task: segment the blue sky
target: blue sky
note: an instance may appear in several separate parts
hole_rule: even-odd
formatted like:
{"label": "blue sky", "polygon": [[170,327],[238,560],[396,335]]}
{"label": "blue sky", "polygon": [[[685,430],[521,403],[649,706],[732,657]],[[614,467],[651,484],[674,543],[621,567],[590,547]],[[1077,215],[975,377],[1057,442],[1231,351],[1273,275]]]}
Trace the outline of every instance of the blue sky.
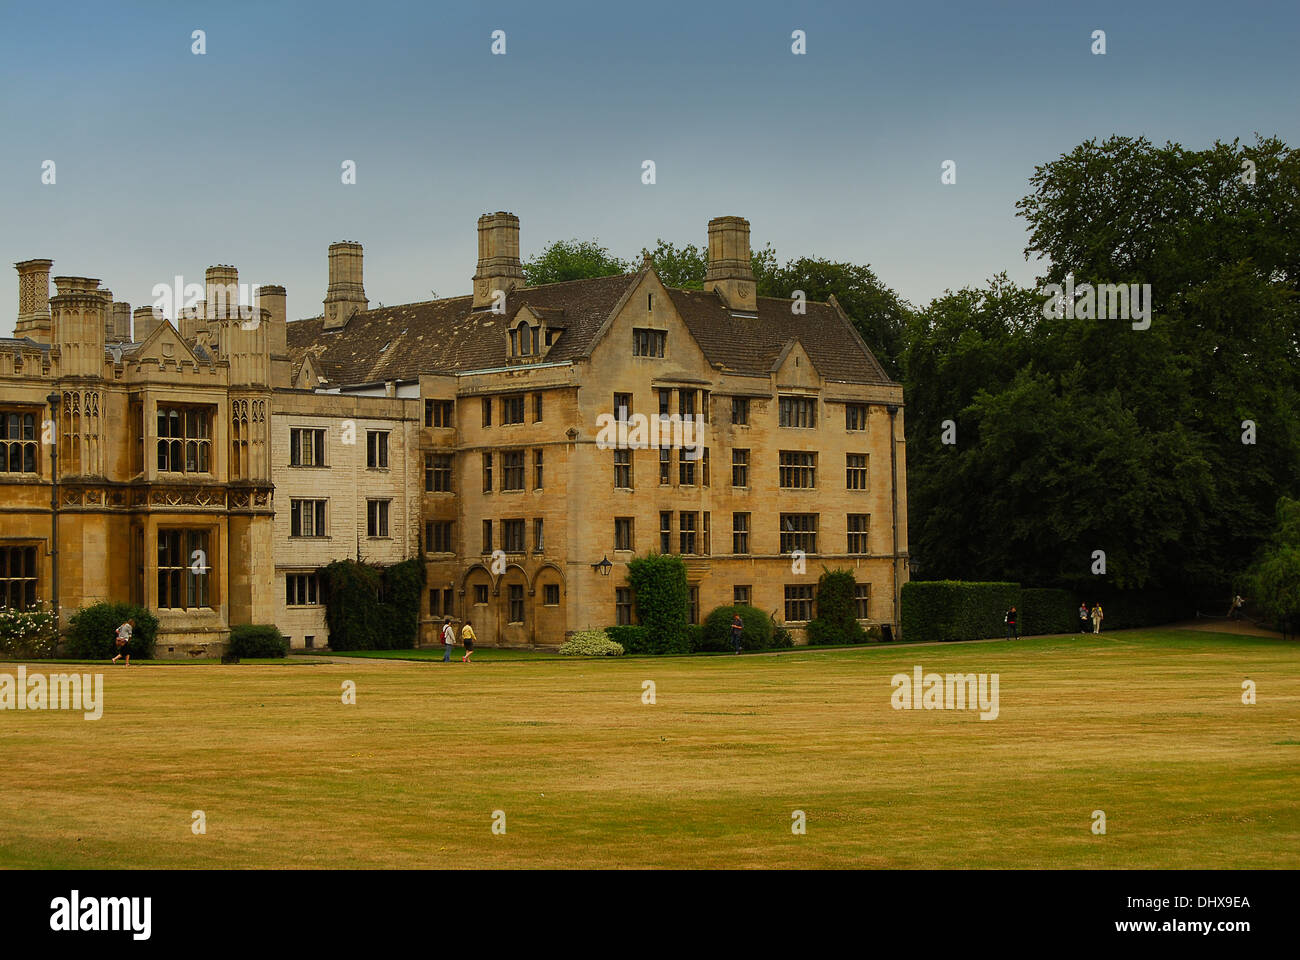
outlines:
{"label": "blue sky", "polygon": [[[1300,144],[1300,5],[1293,2],[899,3],[376,3],[217,3],[7,4],[0,46],[0,203],[4,268],[0,273],[0,336],[11,332],[17,305],[15,260],[51,257],[55,274],[94,276],[135,307],[150,302],[152,286],[179,274],[197,283],[210,263],[234,263],[243,282],[286,285],[291,319],[319,314],[325,292],[328,243],[346,238],[366,245],[365,286],[371,301],[391,304],[468,293],[475,264],[477,215],[503,208],[519,215],[525,258],[553,239],[594,237],[627,258],[662,238],[704,244],[709,217],[736,214],[749,218],[756,247],[771,242],[781,259],[805,254],[870,264],[884,281],[918,305],[951,288],[980,284],[1001,269],[1028,283],[1038,270],[1024,259],[1025,231],[1013,208],[1034,168],[1086,139],[1120,133],[1199,146],[1262,133]],[[794,29],[807,31],[807,55],[790,53]],[[1106,30],[1107,54],[1092,56],[1090,34]],[[490,34],[506,31],[507,55],[492,56]],[[957,184],[939,182],[944,160],[957,162]],[[190,53],[194,29],[206,31],[206,55]],[[339,182],[345,159],[357,164],[357,184]],[[41,184],[43,161],[56,161],[57,183]],[[655,185],[640,182],[645,159],[656,163]]]}

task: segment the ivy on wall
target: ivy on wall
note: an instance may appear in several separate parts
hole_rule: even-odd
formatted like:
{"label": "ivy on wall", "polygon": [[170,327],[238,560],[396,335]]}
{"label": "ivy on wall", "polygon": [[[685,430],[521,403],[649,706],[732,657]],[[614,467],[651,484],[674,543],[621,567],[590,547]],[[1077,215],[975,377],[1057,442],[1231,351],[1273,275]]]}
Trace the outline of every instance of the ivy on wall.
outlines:
{"label": "ivy on wall", "polygon": [[418,636],[421,597],[426,580],[424,561],[413,558],[385,567],[349,560],[334,561],[320,570],[324,587],[327,625],[330,631],[330,647],[334,650],[372,650],[413,648]]}

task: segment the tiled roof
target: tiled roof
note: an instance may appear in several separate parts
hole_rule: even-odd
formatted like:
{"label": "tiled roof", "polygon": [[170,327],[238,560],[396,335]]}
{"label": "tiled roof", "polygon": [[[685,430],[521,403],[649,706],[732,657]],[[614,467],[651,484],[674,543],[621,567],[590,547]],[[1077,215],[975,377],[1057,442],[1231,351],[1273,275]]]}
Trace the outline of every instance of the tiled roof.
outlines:
{"label": "tiled roof", "polygon": [[[297,366],[310,354],[322,375],[333,385],[417,378],[421,374],[461,372],[507,366],[507,329],[524,305],[565,332],[545,356],[548,362],[572,360],[588,355],[596,333],[637,278],[637,273],[515,289],[507,295],[505,312],[472,311],[472,297],[466,296],[369,310],[353,316],[342,330],[325,332],[321,316],[287,324],[289,353]],[[766,375],[784,348],[798,338],[821,374],[828,379],[864,383],[886,383],[890,380],[860,338],[832,304],[809,303],[805,315],[794,314],[788,300],[759,298],[757,316],[732,316],[716,293],[670,289],[672,301],[709,361],[743,374]]]}

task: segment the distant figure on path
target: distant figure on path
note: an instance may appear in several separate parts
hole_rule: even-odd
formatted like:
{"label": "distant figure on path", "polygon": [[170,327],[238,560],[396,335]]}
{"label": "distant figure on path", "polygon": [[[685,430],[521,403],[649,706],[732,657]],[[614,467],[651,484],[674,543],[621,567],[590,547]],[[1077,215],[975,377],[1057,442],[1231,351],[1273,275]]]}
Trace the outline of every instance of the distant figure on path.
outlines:
{"label": "distant figure on path", "polygon": [[462,662],[469,663],[473,661],[471,659],[474,648],[474,642],[477,639],[469,620],[466,620],[462,628],[461,635],[461,640],[466,652],[462,658]]}
{"label": "distant figure on path", "polygon": [[1004,617],[1004,622],[1006,625],[1006,639],[1012,639],[1013,633],[1016,639],[1019,639],[1016,607],[1013,605],[1007,612]]}
{"label": "distant figure on path", "polygon": [[733,614],[732,622],[730,627],[731,637],[735,654],[739,654],[741,650],[741,643],[743,631],[743,621],[739,614]]}
{"label": "distant figure on path", "polygon": [[1241,618],[1241,610],[1244,605],[1245,601],[1240,595],[1236,595],[1234,598],[1230,607],[1229,618],[1236,620]]}
{"label": "distant figure on path", "polygon": [[1090,616],[1088,608],[1085,602],[1081,602],[1078,613],[1080,624],[1080,632],[1085,634],[1089,632],[1089,624]]}
{"label": "distant figure on path", "polygon": [[449,617],[444,622],[442,629],[442,641],[444,645],[444,657],[442,662],[449,662],[453,646],[455,645],[455,633]]}
{"label": "distant figure on path", "polygon": [[1092,610],[1093,634],[1100,634],[1102,620],[1104,619],[1104,613],[1100,601],[1094,605]]}
{"label": "distant figure on path", "polygon": [[125,664],[129,667],[130,659],[130,653],[129,644],[133,634],[134,620],[129,619],[117,628],[115,638],[116,655],[112,658],[111,662],[115,662],[121,657],[125,656]]}

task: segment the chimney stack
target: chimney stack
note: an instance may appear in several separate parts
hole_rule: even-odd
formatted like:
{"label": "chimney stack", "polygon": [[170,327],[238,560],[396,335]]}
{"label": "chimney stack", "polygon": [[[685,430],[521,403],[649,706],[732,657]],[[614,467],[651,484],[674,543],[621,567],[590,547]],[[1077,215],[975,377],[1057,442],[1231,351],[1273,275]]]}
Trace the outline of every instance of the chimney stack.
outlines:
{"label": "chimney stack", "polygon": [[131,342],[131,307],[129,303],[123,302],[113,302],[110,307],[112,320],[109,326],[109,339],[114,342]]}
{"label": "chimney stack", "polygon": [[[52,318],[52,342],[60,351],[60,376],[102,376],[104,367],[105,322],[106,302],[100,291],[84,287],[59,294],[51,300]],[[84,280],[87,278],[57,278],[65,280]],[[98,281],[88,281],[96,285]]]}
{"label": "chimney stack", "polygon": [[133,317],[133,338],[135,342],[142,342],[148,338],[159,325],[168,322],[161,312],[152,306],[143,306],[134,310]]}
{"label": "chimney stack", "polygon": [[709,292],[717,291],[730,311],[753,313],[757,312],[756,291],[752,268],[749,222],[741,217],[729,216],[710,219],[708,226],[707,268],[704,289]]}
{"label": "chimney stack", "polygon": [[324,330],[335,330],[343,328],[354,314],[368,309],[368,300],[365,295],[363,281],[363,249],[361,244],[353,241],[335,242],[329,246],[329,284],[324,304]]}
{"label": "chimney stack", "polygon": [[46,259],[35,259],[14,264],[19,276],[19,301],[15,337],[27,337],[43,343],[51,343],[51,315],[49,303],[49,289],[50,271],[53,261]]}
{"label": "chimney stack", "polygon": [[223,320],[236,315],[239,302],[238,271],[236,267],[229,265],[208,266],[205,275],[205,288],[207,313],[200,315],[199,320],[204,321]]}
{"label": "chimney stack", "polygon": [[496,290],[508,291],[525,285],[519,249],[520,220],[511,213],[499,211],[493,214],[484,214],[478,220],[478,258],[477,269],[473,279],[473,308],[478,309],[492,306]]}

